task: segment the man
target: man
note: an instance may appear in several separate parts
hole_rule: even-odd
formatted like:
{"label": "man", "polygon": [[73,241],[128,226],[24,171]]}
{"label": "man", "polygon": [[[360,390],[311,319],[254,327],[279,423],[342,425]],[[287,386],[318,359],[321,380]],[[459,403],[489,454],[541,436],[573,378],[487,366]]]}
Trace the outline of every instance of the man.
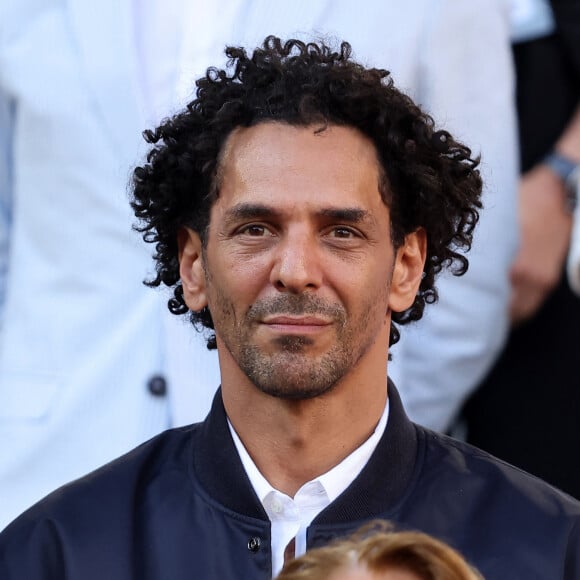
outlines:
{"label": "man", "polygon": [[[264,0],[163,0],[123,2],[117,0],[49,2],[21,1],[0,3],[0,442],[0,525],[0,529],[47,493],[121,455],[166,428],[198,422],[206,416],[220,379],[217,352],[207,350],[204,339],[167,310],[165,293],[151,291],[140,283],[151,266],[150,248],[138,242],[131,228],[133,217],[126,200],[127,171],[143,151],[142,131],[191,100],[192,82],[212,64],[222,64],[224,45],[257,46],[269,32],[286,38],[318,29],[333,38],[349,38],[361,62],[389,68],[396,82],[428,111],[483,155],[484,202],[467,276],[439,280],[441,300],[420,326],[404,334],[390,369],[409,410],[428,426],[444,429],[503,343],[509,286],[507,276],[517,241],[515,194],[516,160],[507,19],[504,0],[408,0],[322,1],[296,0],[282,4]],[[81,247],[83,267],[77,266]]]}
{"label": "man", "polygon": [[0,577],[37,579],[269,578],[280,570],[284,560],[358,528],[367,519],[389,518],[402,527],[423,530],[451,543],[489,578],[579,578],[580,505],[550,487],[470,447],[415,426],[406,418],[394,385],[386,380],[388,347],[399,339],[395,325],[420,319],[426,304],[435,301],[434,277],[445,265],[462,274],[480,206],[481,180],[469,150],[445,131],[435,130],[433,121],[393,86],[385,71],[365,68],[352,61],[347,43],[336,52],[324,45],[268,38],[249,58],[242,49],[228,49],[232,73],[212,68],[198,83],[197,97],[185,110],[146,136],[153,145],[147,164],[135,170],[133,206],[146,240],[156,244],[157,275],[149,284],[175,287],[169,309],[178,314],[190,313],[193,324],[210,329],[209,345],[218,347],[222,384],[206,422],[160,435],[119,460],[53,494],[22,515],[0,535]]}

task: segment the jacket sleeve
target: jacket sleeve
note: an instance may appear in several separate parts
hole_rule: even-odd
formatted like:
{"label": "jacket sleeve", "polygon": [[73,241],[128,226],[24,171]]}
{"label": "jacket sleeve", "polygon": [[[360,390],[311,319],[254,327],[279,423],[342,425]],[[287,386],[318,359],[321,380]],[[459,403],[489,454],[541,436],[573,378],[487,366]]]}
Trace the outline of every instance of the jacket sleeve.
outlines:
{"label": "jacket sleeve", "polygon": [[29,520],[24,517],[17,520],[0,533],[0,579],[5,580],[67,580],[67,574],[64,562],[64,549],[60,541],[56,525],[50,519],[43,519],[36,521]]}
{"label": "jacket sleeve", "polygon": [[576,520],[569,538],[568,547],[566,554],[563,579],[566,580],[576,580],[580,579],[580,520]]}
{"label": "jacket sleeve", "polygon": [[574,64],[576,70],[580,75],[580,4],[575,0],[552,0],[551,3],[559,35],[561,36],[567,52],[568,56]]}
{"label": "jacket sleeve", "polygon": [[518,244],[517,197],[518,162],[517,157],[514,82],[509,33],[508,5],[501,0],[471,0],[467,2],[440,0],[431,4],[433,10],[422,48],[420,102],[433,116],[437,124],[449,130],[472,149],[474,155],[481,154],[481,169],[484,182],[483,205],[471,252],[467,255],[470,264],[468,272],[460,278],[444,273],[438,279],[439,302],[427,306],[423,320],[401,329],[401,344],[394,347],[389,373],[398,386],[410,418],[435,430],[445,430],[451,423],[465,399],[478,384],[494,361],[504,343],[508,328],[507,310],[510,292],[509,271]]}

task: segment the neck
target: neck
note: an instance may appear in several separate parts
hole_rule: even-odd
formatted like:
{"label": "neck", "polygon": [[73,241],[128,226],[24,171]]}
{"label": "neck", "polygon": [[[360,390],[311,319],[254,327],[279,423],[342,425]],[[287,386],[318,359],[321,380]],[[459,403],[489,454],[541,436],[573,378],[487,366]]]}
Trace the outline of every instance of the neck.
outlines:
{"label": "neck", "polygon": [[303,400],[290,400],[277,398],[260,392],[243,374],[230,381],[225,375],[221,383],[225,409],[234,428],[260,472],[274,488],[292,497],[303,484],[323,474],[338,464],[363,443],[373,432],[383,412],[387,396],[386,374],[383,357],[381,366],[376,369],[355,368],[328,392],[315,398]]}

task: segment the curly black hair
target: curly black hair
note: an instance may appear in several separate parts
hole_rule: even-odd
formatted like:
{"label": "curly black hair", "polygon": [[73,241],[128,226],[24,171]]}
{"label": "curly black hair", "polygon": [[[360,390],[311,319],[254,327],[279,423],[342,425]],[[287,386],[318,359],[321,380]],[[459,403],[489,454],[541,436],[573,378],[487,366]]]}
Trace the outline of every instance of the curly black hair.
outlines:
{"label": "curly black hair", "polygon": [[[307,43],[294,39],[285,41],[270,35],[250,57],[243,48],[228,47],[225,52],[229,59],[226,71],[211,67],[197,83],[196,97],[185,109],[153,130],[144,132],[145,140],[153,145],[144,165],[134,170],[132,207],[139,222],[135,227],[146,241],[155,244],[156,278],[145,282],[150,286],[166,285],[175,289],[168,305],[173,314],[187,314],[179,272],[177,234],[182,226],[196,230],[205,244],[211,206],[219,196],[218,163],[224,143],[235,128],[252,126],[265,121],[281,122],[296,126],[335,125],[355,127],[375,144],[383,175],[379,187],[384,203],[390,207],[392,237],[395,249],[402,244],[406,234],[424,227],[427,237],[427,258],[418,294],[409,309],[392,314],[390,344],[397,342],[399,333],[394,323],[404,324],[421,318],[426,304],[438,300],[434,277],[446,266],[455,274],[463,275],[469,266],[463,253],[471,248],[474,227],[478,222],[482,184],[478,168],[479,158],[473,159],[469,148],[455,140],[448,132],[435,129],[434,121],[407,96],[396,89],[387,70],[364,67],[351,59],[351,46],[344,41],[337,50],[320,41]],[[191,320],[196,327],[214,329],[211,315],[207,308],[199,312],[190,312]],[[208,338],[208,348],[215,348],[214,333]]]}

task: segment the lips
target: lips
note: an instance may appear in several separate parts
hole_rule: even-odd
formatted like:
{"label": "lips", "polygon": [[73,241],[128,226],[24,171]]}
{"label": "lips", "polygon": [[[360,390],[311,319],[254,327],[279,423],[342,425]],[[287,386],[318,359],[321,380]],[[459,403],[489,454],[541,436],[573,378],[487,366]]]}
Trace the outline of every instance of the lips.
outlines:
{"label": "lips", "polygon": [[332,323],[327,320],[311,316],[300,317],[283,315],[285,316],[279,316],[269,317],[262,322],[268,325],[311,326],[326,326]]}
{"label": "lips", "polygon": [[280,315],[278,316],[269,317],[262,321],[263,326],[276,333],[287,334],[313,334],[322,331],[333,323],[327,319],[311,316],[296,316]]}

